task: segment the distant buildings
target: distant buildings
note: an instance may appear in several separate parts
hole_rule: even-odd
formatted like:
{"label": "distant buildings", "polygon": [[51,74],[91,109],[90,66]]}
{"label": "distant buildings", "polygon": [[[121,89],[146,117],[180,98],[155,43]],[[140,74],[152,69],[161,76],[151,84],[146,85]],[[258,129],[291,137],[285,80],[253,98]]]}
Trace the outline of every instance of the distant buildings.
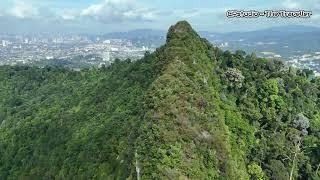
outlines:
{"label": "distant buildings", "polygon": [[7,45],[5,40],[2,40],[2,46],[5,47],[7,46],[5,45]]}
{"label": "distant buildings", "polygon": [[110,61],[110,53],[111,52],[107,51],[103,53],[103,61],[108,62]]}
{"label": "distant buildings", "polygon": [[112,42],[110,40],[106,40],[102,42],[105,44],[110,44]]}
{"label": "distant buildings", "polygon": [[33,36],[15,35],[0,35],[0,47],[7,47],[0,49],[0,65],[7,64],[7,65],[24,64],[36,64],[45,61],[50,61],[55,59],[66,60],[61,62],[73,61],[80,64],[85,64],[89,66],[98,66],[102,64],[108,65],[115,59],[125,59],[129,58],[133,60],[142,58],[146,51],[153,51],[154,49],[148,47],[149,43],[134,43],[130,40],[124,39],[105,39],[100,37],[90,38],[78,35],[37,35]]}

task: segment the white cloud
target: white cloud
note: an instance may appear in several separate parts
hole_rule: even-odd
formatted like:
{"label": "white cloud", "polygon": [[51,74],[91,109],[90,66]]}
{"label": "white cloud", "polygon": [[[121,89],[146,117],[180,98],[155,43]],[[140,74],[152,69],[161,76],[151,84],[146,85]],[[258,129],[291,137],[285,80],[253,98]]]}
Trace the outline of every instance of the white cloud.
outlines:
{"label": "white cloud", "polygon": [[154,19],[155,18],[155,14],[151,9],[138,6],[136,2],[133,0],[105,0],[105,1],[99,4],[94,4],[84,9],[80,12],[80,16],[83,17],[89,17],[104,23],[110,23],[122,21],[133,21],[137,20],[146,21],[150,21]]}
{"label": "white cloud", "polygon": [[9,9],[8,14],[15,17],[20,18],[28,18],[38,16],[38,9],[33,7],[31,4],[26,3],[22,1],[15,1],[13,7]]}
{"label": "white cloud", "polygon": [[6,11],[4,12],[3,16],[8,16],[17,18],[22,19],[30,18],[31,19],[56,20],[65,20],[69,21],[78,20],[88,19],[96,21],[107,24],[110,23],[115,23],[129,21],[150,21],[154,20],[158,16],[157,11],[143,6],[138,4],[135,0],[103,0],[101,3],[89,5],[88,7],[81,9],[62,9],[54,8],[43,6],[39,6],[39,4],[34,1],[28,0],[15,0],[11,7]]}
{"label": "white cloud", "polygon": [[92,5],[85,9],[81,11],[81,15],[84,16],[95,16],[100,14],[101,13],[102,13],[104,5],[102,4],[94,4],[96,5]]}
{"label": "white cloud", "polygon": [[314,14],[311,16],[311,20],[316,23],[318,23],[320,20],[320,14]]}
{"label": "white cloud", "polygon": [[68,14],[62,14],[61,17],[63,20],[75,20],[76,17],[74,15]]}
{"label": "white cloud", "polygon": [[282,2],[282,6],[286,8],[293,9],[302,9],[307,10],[314,9],[319,10],[320,8],[320,0],[306,0],[302,3],[297,0],[285,0]]}
{"label": "white cloud", "polygon": [[297,1],[293,0],[284,0],[282,4],[284,7],[292,9],[301,7],[301,6]]}
{"label": "white cloud", "polygon": [[311,9],[316,10],[314,11],[319,12],[320,10],[320,0],[314,0],[314,3],[312,4]]}
{"label": "white cloud", "polygon": [[176,17],[187,18],[199,17],[203,16],[208,17],[208,16],[212,17],[216,17],[218,16],[220,18],[225,16],[225,12],[230,9],[234,9],[232,8],[199,8],[195,8],[193,9],[177,9],[173,11],[173,15],[178,16]]}
{"label": "white cloud", "polygon": [[77,19],[79,13],[76,10],[72,9],[64,9],[61,11],[56,12],[56,15],[57,19],[61,18],[63,20],[68,20],[68,21],[72,20],[76,20],[76,17]]}
{"label": "white cloud", "polygon": [[185,9],[177,9],[179,10],[175,10],[174,13],[174,14],[183,18],[189,18],[193,17],[201,15],[200,14],[200,10],[196,9],[187,10]]}

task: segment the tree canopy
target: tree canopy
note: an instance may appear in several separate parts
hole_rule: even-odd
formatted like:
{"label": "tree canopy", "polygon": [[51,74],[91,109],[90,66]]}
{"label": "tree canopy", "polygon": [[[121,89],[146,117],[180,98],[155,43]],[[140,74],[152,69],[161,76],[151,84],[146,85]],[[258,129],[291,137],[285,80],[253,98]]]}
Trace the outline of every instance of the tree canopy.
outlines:
{"label": "tree canopy", "polygon": [[0,179],[255,179],[320,179],[320,80],[307,75],[306,71],[294,71],[280,61],[264,59],[238,51],[234,53],[224,52],[198,36],[187,22],[182,21],[171,27],[168,33],[166,44],[152,53],[146,53],[145,57],[136,61],[116,61],[109,66],[78,71],[57,67],[47,67],[43,68],[20,66],[0,66]]}

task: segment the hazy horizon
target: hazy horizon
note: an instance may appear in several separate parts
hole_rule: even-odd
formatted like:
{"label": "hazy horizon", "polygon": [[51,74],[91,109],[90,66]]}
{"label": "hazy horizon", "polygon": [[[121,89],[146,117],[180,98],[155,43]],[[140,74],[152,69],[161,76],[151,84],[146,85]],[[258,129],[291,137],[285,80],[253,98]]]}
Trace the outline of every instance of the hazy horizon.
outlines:
{"label": "hazy horizon", "polygon": [[[160,32],[164,35],[166,34],[170,26],[170,25],[167,27],[162,29],[144,28],[143,27],[134,29],[122,30],[106,32],[62,32],[58,31],[54,32],[45,32],[47,31],[41,32],[1,32],[0,30],[0,34],[15,35],[44,35],[48,34],[53,35],[84,35],[95,36],[106,35],[114,33],[128,33],[136,31],[156,31]],[[221,34],[236,33],[245,33],[249,32],[262,31],[270,29],[278,29],[290,28],[292,29],[290,30],[295,30],[291,28],[313,28],[320,30],[320,26],[310,25],[279,25],[277,26],[265,27],[257,29],[248,30],[244,30],[226,31],[228,32],[210,30],[194,29],[199,33],[204,33],[204,32]]]}
{"label": "hazy horizon", "polygon": [[[318,0],[308,0],[303,3],[293,0],[286,0],[282,2],[278,2],[274,0],[266,2],[262,1],[253,1],[223,2],[206,0],[201,2],[191,1],[186,2],[181,0],[169,1],[157,0],[152,2],[144,0],[82,0],[75,2],[68,0],[63,1],[59,0],[54,1],[48,0],[3,0],[0,4],[0,33],[59,33],[76,33],[99,34],[114,32],[124,32],[137,29],[154,29],[167,30],[168,27],[180,20],[186,20],[192,24],[194,28],[200,31],[221,32],[250,31],[268,28],[281,25],[292,25],[319,26],[320,18],[320,4]],[[270,10],[299,10],[312,11],[312,18],[267,18],[263,17],[257,18],[234,18],[230,19],[226,17],[226,11],[235,9],[240,10],[255,10],[259,11]]]}

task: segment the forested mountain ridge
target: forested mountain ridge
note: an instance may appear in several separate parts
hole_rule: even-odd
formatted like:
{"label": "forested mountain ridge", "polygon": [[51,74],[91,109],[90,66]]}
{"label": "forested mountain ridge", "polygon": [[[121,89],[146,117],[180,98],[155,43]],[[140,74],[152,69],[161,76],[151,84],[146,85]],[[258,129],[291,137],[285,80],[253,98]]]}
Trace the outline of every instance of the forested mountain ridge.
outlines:
{"label": "forested mountain ridge", "polygon": [[311,72],[307,70],[298,70],[286,67],[281,61],[264,59],[238,51],[234,54],[220,50],[198,35],[187,22],[181,21],[169,29],[166,44],[152,53],[147,53],[143,59],[136,61],[115,61],[111,66],[77,72],[68,69],[0,66],[0,179],[320,179],[320,154],[320,79],[314,79]]}

